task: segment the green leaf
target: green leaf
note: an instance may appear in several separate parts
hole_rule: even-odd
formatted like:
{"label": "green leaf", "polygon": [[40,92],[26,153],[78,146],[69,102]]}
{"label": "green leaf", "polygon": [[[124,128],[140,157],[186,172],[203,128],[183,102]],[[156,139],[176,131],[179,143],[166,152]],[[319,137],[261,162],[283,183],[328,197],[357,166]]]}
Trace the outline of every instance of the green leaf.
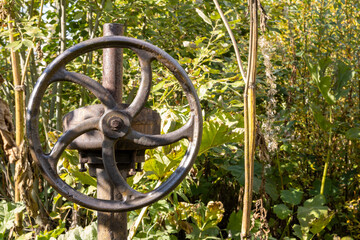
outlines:
{"label": "green leaf", "polygon": [[76,12],[73,18],[73,20],[79,20],[84,16],[84,12],[82,11],[78,11],[80,12]]}
{"label": "green leaf", "polygon": [[79,226],[66,232],[66,233],[59,236],[58,239],[59,240],[79,240],[83,239],[92,240],[96,240],[97,238],[97,226],[96,222],[94,222],[84,228],[83,228]]}
{"label": "green leaf", "polygon": [[231,165],[227,167],[226,166],[226,170],[230,172],[236,179],[241,185],[242,186],[244,186],[245,180],[245,172],[243,164],[242,166],[238,164],[239,165]]}
{"label": "green leaf", "polygon": [[307,227],[303,227],[297,224],[296,223],[293,227],[294,233],[294,235],[302,240],[310,240],[312,236],[313,235],[309,234],[309,228]]}
{"label": "green leaf", "polygon": [[309,199],[305,202],[303,207],[298,207],[297,217],[302,227],[310,227],[311,225],[315,220],[320,218],[324,216],[327,217],[328,212],[328,208],[322,205],[325,203],[325,197],[322,195],[318,195],[313,198]]}
{"label": "green leaf", "polygon": [[317,64],[313,65],[312,63],[308,62],[308,65],[312,79],[315,83],[319,89],[324,98],[328,104],[332,105],[335,104],[335,96],[334,96],[330,93],[331,85],[331,77],[329,76],[325,76],[325,73],[327,68],[331,62],[331,60],[327,58],[325,59],[320,60],[319,64]]}
{"label": "green leaf", "polygon": [[347,139],[354,140],[360,140],[360,128],[358,127],[354,127],[356,128],[352,128],[348,130],[345,134],[345,136]]}
{"label": "green leaf", "polygon": [[222,220],[224,212],[225,212],[222,202],[218,201],[209,201],[206,207],[205,216],[205,220],[204,218],[205,224],[205,226],[201,229],[204,231],[207,229],[214,227],[216,227],[218,223]]}
{"label": "green leaf", "polygon": [[313,198],[309,199],[304,202],[304,206],[306,207],[321,206],[325,204],[326,202],[326,200],[324,196],[320,194],[318,195],[317,195]]}
{"label": "green leaf", "polygon": [[34,46],[33,42],[29,40],[25,39],[24,41],[23,39],[23,43],[22,41],[23,45],[24,45],[29,48],[33,48]]}
{"label": "green leaf", "polygon": [[276,184],[275,182],[266,181],[265,186],[265,190],[268,195],[275,201],[279,198],[279,193],[277,189]]}
{"label": "green leaf", "polygon": [[207,17],[200,9],[196,8],[196,11],[201,18],[207,23],[210,25],[212,25],[212,23],[210,19],[210,18]]}
{"label": "green leaf", "polygon": [[310,107],[313,113],[315,120],[321,129],[322,129],[327,132],[331,130],[332,125],[322,114],[318,106],[311,104]]}
{"label": "green leaf", "polygon": [[323,215],[319,218],[314,221],[311,225],[310,231],[314,234],[320,233],[331,221],[335,215],[335,213],[331,213],[329,216]]}
{"label": "green leaf", "polygon": [[278,204],[273,207],[274,212],[277,216],[278,217],[283,220],[287,218],[292,212],[285,204]]}
{"label": "green leaf", "polygon": [[320,73],[319,71],[320,77],[324,77],[325,75],[326,70],[332,62],[333,61],[329,58],[324,58],[320,59],[319,63]]}
{"label": "green leaf", "polygon": [[337,64],[336,79],[334,86],[333,91],[337,100],[348,92],[349,91],[347,91],[343,89],[346,84],[351,80],[354,74],[354,71],[352,71],[351,66],[348,65],[341,61],[340,60]]}
{"label": "green leaf", "polygon": [[159,83],[154,86],[153,85],[152,92],[153,93],[154,93],[160,90],[161,88],[162,90],[166,82],[165,80],[160,82]]}
{"label": "green leaf", "polygon": [[12,228],[15,220],[15,214],[21,212],[25,210],[25,208],[24,204],[20,203],[7,202],[3,200],[3,201],[0,202],[0,237],[1,235],[1,234],[5,234],[6,230],[8,230]]}
{"label": "green leaf", "polygon": [[112,0],[106,0],[104,8],[106,12],[108,12],[112,11],[113,7],[113,5]]}
{"label": "green leaf", "polygon": [[229,232],[230,230],[233,235],[241,232],[241,228],[242,216],[243,215],[241,210],[237,211],[239,212],[235,212],[235,211],[231,213],[227,227],[227,229]]}
{"label": "green leaf", "polygon": [[143,168],[144,168],[145,171],[152,173],[152,174],[148,176],[151,179],[156,179],[154,180],[160,179],[165,176],[166,172],[165,173],[166,165],[152,158],[146,161]]}
{"label": "green leaf", "polygon": [[7,45],[5,48],[16,50],[20,48],[22,46],[22,42],[19,40],[20,41],[15,41]]}
{"label": "green leaf", "polygon": [[303,192],[299,190],[292,188],[289,189],[291,190],[282,190],[281,193],[281,199],[285,202],[293,205],[297,205],[301,202],[303,194]]}
{"label": "green leaf", "polygon": [[69,172],[82,183],[85,184],[92,186],[97,187],[97,183],[96,179],[92,177],[87,173],[80,172],[77,170],[76,170],[69,168]]}
{"label": "green leaf", "polygon": [[44,35],[38,27],[29,26],[25,26],[27,27],[24,27],[25,31],[26,34],[32,37],[44,37]]}
{"label": "green leaf", "polygon": [[[16,240],[25,240],[34,239],[32,238],[33,236],[33,232],[29,232],[29,233],[24,234],[16,238]],[[1,233],[0,235],[0,239],[2,239],[1,237]]]}
{"label": "green leaf", "polygon": [[321,78],[319,83],[318,86],[319,89],[325,99],[330,105],[334,105],[336,102],[335,96],[330,93],[331,85],[331,77],[329,76],[325,76]]}
{"label": "green leaf", "polygon": [[212,116],[214,117],[209,121],[204,122],[202,140],[198,156],[212,148],[226,143],[233,142],[239,142],[243,140],[243,117],[238,114],[234,116],[230,114],[226,113],[223,113]]}

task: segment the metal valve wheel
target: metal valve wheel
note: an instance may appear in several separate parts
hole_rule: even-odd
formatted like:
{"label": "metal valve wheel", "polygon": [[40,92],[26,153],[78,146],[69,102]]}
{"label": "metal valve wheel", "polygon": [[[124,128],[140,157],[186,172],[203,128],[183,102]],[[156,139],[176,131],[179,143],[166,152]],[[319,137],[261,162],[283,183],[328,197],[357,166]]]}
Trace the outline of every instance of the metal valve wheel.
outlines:
{"label": "metal valve wheel", "polygon": [[[162,198],[172,191],[185,177],[191,168],[199,150],[202,134],[202,118],[200,104],[195,89],[183,68],[169,55],[161,49],[141,40],[118,36],[108,36],[85,41],[70,48],[57,57],[45,70],[36,84],[30,98],[27,113],[27,131],[32,156],[40,167],[46,179],[58,192],[69,200],[85,207],[100,211],[107,211],[116,212],[133,210],[150,204]],[[90,118],[64,132],[55,144],[49,154],[44,153],[40,141],[38,128],[39,124],[39,111],[42,99],[49,85],[58,81],[67,81],[81,85],[93,93],[101,102],[104,106],[105,112],[101,117]],[[104,167],[111,181],[117,190],[122,193],[123,201],[106,200],[90,197],[77,191],[63,181],[57,173],[57,163],[62,153],[76,138],[85,133],[94,130],[98,130],[103,134],[102,151],[102,159]],[[189,143],[186,153],[175,172],[159,187],[147,193],[140,193],[129,186],[116,167],[115,152],[115,145],[117,141],[125,140],[149,148],[171,144],[184,138],[188,139]],[[133,102],[127,107],[117,104],[111,94],[99,83],[87,76],[65,70],[66,64],[83,54],[100,48],[128,48],[132,50],[138,55],[141,68],[141,81],[138,92]],[[131,128],[131,123],[144,106],[150,93],[152,77],[151,63],[154,59],[166,66],[174,75],[179,82],[186,94],[190,109],[190,120],[179,129],[168,134],[158,135],[143,134]]]}

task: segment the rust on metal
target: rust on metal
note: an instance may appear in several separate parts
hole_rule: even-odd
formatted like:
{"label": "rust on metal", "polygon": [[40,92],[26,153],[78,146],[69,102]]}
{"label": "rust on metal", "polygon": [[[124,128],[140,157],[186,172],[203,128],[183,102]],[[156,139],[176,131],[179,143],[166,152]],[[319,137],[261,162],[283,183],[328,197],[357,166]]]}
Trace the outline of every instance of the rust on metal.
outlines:
{"label": "rust on metal", "polygon": [[[149,43],[137,39],[118,36],[104,36],[106,37],[92,39],[78,44],[65,51],[60,55],[47,67],[35,86],[29,100],[27,115],[27,126],[31,154],[41,169],[47,181],[61,194],[69,200],[88,208],[100,211],[119,212],[124,212],[143,207],[152,203],[162,198],[171,192],[185,177],[191,168],[199,149],[202,133],[202,118],[200,105],[195,89],[183,68],[167,53]],[[117,102],[109,90],[87,76],[77,73],[66,71],[64,66],[82,54],[102,48],[127,48],[134,51],[138,56],[140,62],[141,72],[140,86],[133,102],[129,105],[122,105]],[[66,81],[79,84],[90,91],[101,101],[102,105],[85,107],[77,110],[65,120],[64,125],[68,124],[68,128],[58,140],[49,154],[44,153],[40,142],[39,131],[39,111],[44,94],[50,84],[58,81]],[[185,93],[190,109],[190,117],[188,123],[176,131],[166,134],[160,134],[160,129],[154,124],[151,131],[147,132],[143,129],[150,123],[147,119],[153,118],[155,113],[149,111],[149,116],[143,112],[151,89],[152,76],[151,61],[157,61],[167,67],[175,76]],[[143,154],[145,149],[172,144],[184,138],[189,140],[187,151],[174,173],[164,182],[159,187],[148,193],[140,193],[131,188],[126,181],[126,177],[120,169],[139,168],[136,164],[144,160]],[[70,145],[80,150],[81,154],[81,163],[95,169],[94,176],[98,170],[104,170],[110,175],[109,180],[113,185],[116,192],[122,195],[122,200],[93,198],[76,191],[60,179],[57,169],[57,164],[62,152]],[[122,124],[114,128],[111,120],[121,118]],[[130,151],[124,158],[118,157],[119,151]],[[79,141],[82,137],[86,137],[84,145]],[[137,124],[137,120],[139,123],[145,121],[145,125]]]}

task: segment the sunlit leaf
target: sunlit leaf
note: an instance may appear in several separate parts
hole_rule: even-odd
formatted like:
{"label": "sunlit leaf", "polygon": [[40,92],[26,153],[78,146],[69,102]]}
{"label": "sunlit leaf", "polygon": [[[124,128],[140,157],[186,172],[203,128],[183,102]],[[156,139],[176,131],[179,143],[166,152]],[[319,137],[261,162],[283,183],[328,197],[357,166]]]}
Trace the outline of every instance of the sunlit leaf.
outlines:
{"label": "sunlit leaf", "polygon": [[284,204],[277,204],[279,205],[274,205],[273,209],[275,214],[281,219],[285,219],[293,212]]}
{"label": "sunlit leaf", "polygon": [[199,9],[197,8],[195,9],[198,14],[207,24],[212,25],[211,20]]}
{"label": "sunlit leaf", "polygon": [[229,114],[217,114],[209,121],[204,122],[203,129],[203,133],[202,140],[198,156],[199,155],[214,147],[227,143],[234,142],[239,142],[243,140],[243,117],[239,114],[233,116]]}
{"label": "sunlit leaf", "polygon": [[6,48],[15,50],[19,49],[22,45],[22,41],[18,40],[19,41],[15,41],[7,45],[6,44]]}
{"label": "sunlit leaf", "polygon": [[305,201],[304,206],[301,206],[298,208],[297,217],[299,221],[301,226],[306,227],[310,227],[311,225],[315,220],[320,218],[324,216],[327,217],[328,212],[328,208],[322,205],[325,203],[325,199],[323,195],[318,195],[313,198],[309,199]]}
{"label": "sunlit leaf", "polygon": [[77,227],[68,231],[64,234],[61,235],[56,239],[61,240],[76,240],[81,239],[94,240],[98,239],[97,232],[97,226],[96,222],[94,222],[88,226],[84,227],[85,228],[78,226]]}
{"label": "sunlit leaf", "polygon": [[329,216],[323,215],[321,215],[321,217],[315,220],[311,225],[310,231],[314,234],[320,233],[331,221],[335,215],[335,213],[331,213]]}

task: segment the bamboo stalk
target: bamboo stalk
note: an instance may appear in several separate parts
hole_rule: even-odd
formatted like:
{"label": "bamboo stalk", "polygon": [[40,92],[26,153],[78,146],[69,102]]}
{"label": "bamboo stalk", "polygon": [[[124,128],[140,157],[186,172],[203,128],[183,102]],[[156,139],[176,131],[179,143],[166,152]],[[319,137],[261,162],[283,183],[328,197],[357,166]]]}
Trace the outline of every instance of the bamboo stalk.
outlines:
{"label": "bamboo stalk", "polygon": [[[11,49],[11,60],[13,76],[13,80],[15,93],[15,114],[16,138],[16,142],[17,146],[20,146],[24,140],[24,87],[21,82],[20,71],[20,67],[19,56],[18,52]],[[21,212],[15,214],[15,225],[17,233],[21,234],[23,229],[22,222],[23,217]],[[13,20],[10,15],[8,18],[8,27],[10,32],[9,39],[10,43],[14,42],[15,40],[13,33],[14,28],[13,25]],[[19,189],[20,177],[15,180],[15,202],[21,202],[20,193],[20,187]],[[20,158],[16,160],[15,165],[15,176],[19,176],[22,174],[18,171],[22,171],[21,164],[22,159],[20,155]]]}
{"label": "bamboo stalk", "polygon": [[249,46],[248,69],[246,76],[241,62],[240,56],[236,42],[231,29],[219,5],[217,0],[213,0],[218,11],[226,27],[232,41],[238,63],[238,67],[245,82],[244,101],[244,126],[245,130],[244,135],[244,155],[245,175],[244,198],[242,225],[242,229],[241,233],[242,239],[250,239],[250,221],[252,197],[254,166],[255,149],[256,127],[256,94],[255,90],[256,76],[257,48],[258,32],[258,18],[257,14],[258,6],[258,0],[248,0],[250,15],[250,35]]}
{"label": "bamboo stalk", "polygon": [[250,239],[250,221],[252,197],[254,167],[255,148],[256,128],[256,93],[255,89],[256,77],[257,50],[258,30],[258,18],[257,14],[258,6],[258,0],[248,0],[250,15],[250,29],[249,52],[248,62],[247,81],[244,97],[244,114],[245,136],[245,149],[244,153],[245,177],[244,202],[243,209],[243,214],[241,230],[241,239]]}

